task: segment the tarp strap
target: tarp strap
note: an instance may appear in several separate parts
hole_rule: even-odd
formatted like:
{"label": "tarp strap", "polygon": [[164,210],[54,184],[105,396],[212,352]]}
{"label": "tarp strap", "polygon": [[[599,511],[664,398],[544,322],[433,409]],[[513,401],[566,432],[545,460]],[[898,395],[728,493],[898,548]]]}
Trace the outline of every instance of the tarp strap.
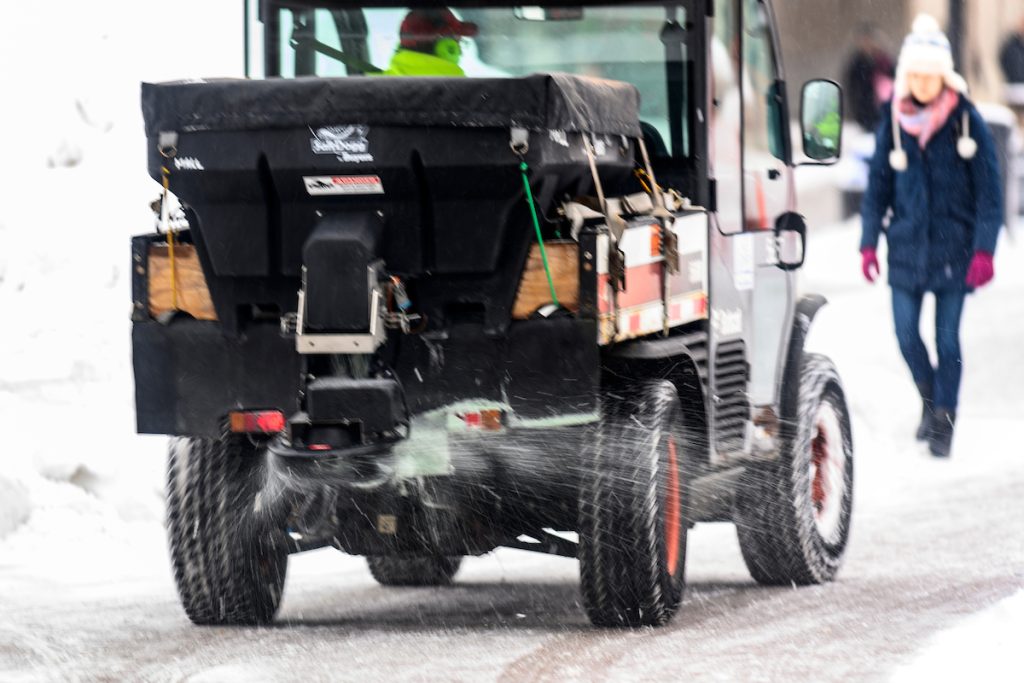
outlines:
{"label": "tarp strap", "polygon": [[174,232],[170,224],[170,206],[169,195],[170,159],[176,155],[176,135],[161,134],[158,150],[164,160],[161,166],[162,185],[163,189],[161,203],[161,225],[167,237],[172,308],[175,311],[179,310],[178,303],[178,291],[176,270]]}
{"label": "tarp strap", "polygon": [[556,306],[560,306],[557,296],[542,235],[539,219],[528,177],[528,165],[525,160],[521,160],[520,167],[524,190],[535,230],[542,261],[544,267],[550,290],[552,301]]}

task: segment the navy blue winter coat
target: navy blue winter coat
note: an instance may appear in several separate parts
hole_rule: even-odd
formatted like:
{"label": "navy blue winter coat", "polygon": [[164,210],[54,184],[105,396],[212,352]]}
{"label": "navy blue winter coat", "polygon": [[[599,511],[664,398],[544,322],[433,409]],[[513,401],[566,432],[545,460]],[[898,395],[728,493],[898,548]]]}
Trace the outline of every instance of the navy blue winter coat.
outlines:
{"label": "navy blue winter coat", "polygon": [[[894,287],[911,290],[947,291],[967,288],[964,281],[974,251],[994,252],[999,230],[1003,223],[1003,199],[995,148],[990,132],[974,106],[962,95],[959,104],[940,131],[933,136],[924,150],[920,149],[917,139],[900,129],[902,145],[908,156],[908,169],[898,173],[889,165],[889,154],[893,147],[891,109],[886,104],[876,136],[876,150],[870,165],[869,183],[861,210],[863,230],[861,248],[877,246],[880,232],[885,232],[888,246],[889,282]],[[964,160],[958,155],[957,148],[965,109],[969,114],[971,137],[977,142],[978,151],[972,160]],[[892,213],[886,230],[884,223],[891,208]]]}

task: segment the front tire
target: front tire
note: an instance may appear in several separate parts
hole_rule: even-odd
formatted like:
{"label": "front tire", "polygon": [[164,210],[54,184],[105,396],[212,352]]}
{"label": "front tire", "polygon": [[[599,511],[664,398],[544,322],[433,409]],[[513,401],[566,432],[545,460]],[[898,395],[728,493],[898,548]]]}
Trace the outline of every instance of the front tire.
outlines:
{"label": "front tire", "polygon": [[221,438],[178,438],[170,444],[167,493],[167,528],[171,559],[180,600],[190,620],[199,625],[265,624],[272,621],[280,603],[286,573],[288,553],[283,529],[277,517],[259,498],[263,482],[262,461],[256,447],[243,437],[228,435]]}
{"label": "front tire", "polygon": [[434,556],[412,557],[390,556],[370,556],[366,558],[371,574],[378,583],[385,586],[442,586],[451,584],[461,564],[461,557]]}
{"label": "front tire", "polygon": [[608,409],[598,427],[593,457],[584,472],[579,507],[579,555],[583,604],[594,625],[623,627],[658,626],[666,624],[678,608],[683,594],[687,529],[682,465],[687,441],[679,399],[671,382],[646,382],[631,400],[618,400]]}
{"label": "front tire", "polygon": [[853,490],[853,449],[849,414],[838,373],[829,358],[816,354],[805,354],[798,379],[798,396],[795,431],[783,445],[777,461],[748,465],[738,493],[736,523],[743,559],[756,582],[769,585],[818,584],[833,580],[841,565],[850,530]]}

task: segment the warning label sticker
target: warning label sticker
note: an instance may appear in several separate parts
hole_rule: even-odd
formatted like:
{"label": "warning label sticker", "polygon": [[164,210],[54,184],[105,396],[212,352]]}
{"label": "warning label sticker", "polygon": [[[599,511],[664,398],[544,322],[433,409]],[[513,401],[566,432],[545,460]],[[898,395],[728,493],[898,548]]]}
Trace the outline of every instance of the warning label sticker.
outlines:
{"label": "warning label sticker", "polygon": [[382,182],[378,175],[360,175],[358,176],[303,176],[307,193],[312,196],[323,195],[355,195],[384,194]]}

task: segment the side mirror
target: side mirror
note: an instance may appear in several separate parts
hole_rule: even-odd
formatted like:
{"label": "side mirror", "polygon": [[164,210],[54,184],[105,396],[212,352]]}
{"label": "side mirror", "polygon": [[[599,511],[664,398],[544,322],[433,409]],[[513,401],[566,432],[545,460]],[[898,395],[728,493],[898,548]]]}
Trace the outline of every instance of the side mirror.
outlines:
{"label": "side mirror", "polygon": [[788,271],[797,270],[804,264],[806,253],[806,221],[802,215],[792,212],[788,212],[779,216],[775,224],[774,231],[777,253],[777,265],[780,269]]}
{"label": "side mirror", "polygon": [[801,96],[801,126],[804,155],[822,164],[833,164],[839,159],[841,148],[842,126],[842,91],[838,84],[831,80],[816,79],[808,82],[803,86]]}

